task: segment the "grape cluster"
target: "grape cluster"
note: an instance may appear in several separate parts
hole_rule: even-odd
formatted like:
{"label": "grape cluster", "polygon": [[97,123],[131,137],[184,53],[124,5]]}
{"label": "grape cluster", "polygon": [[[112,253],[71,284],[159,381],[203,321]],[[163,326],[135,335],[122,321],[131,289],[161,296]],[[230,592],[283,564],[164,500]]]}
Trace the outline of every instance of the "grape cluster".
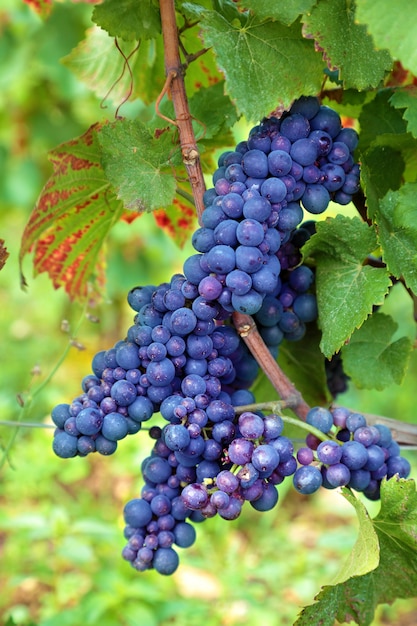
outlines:
{"label": "grape cluster", "polygon": [[[190,398],[174,396],[164,402],[160,410],[169,423],[162,428],[151,455],[144,460],[142,467],[144,482],[140,497],[129,501],[124,509],[126,545],[121,555],[140,571],[152,568],[163,574],[170,574],[178,567],[179,559],[176,549],[191,546],[195,539],[195,529],[188,521],[200,522],[217,514],[225,520],[234,520],[240,515],[244,502],[248,501],[256,510],[265,511],[272,509],[278,501],[277,485],[296,471],[297,465],[291,440],[281,434],[284,424],[280,416],[273,414],[263,417],[246,410],[236,419],[234,406],[214,399],[205,409],[190,410]],[[249,391],[241,400],[248,400]]]}
{"label": "grape cluster", "polygon": [[[358,189],[358,168],[351,157],[358,139],[354,130],[342,128],[338,114],[309,97],[299,99],[281,119],[266,119],[251,131],[248,141],[221,155],[211,188],[206,193],[202,225],[191,238],[196,252],[185,261],[182,274],[175,274],[168,283],[132,288],[127,299],[136,316],[124,339],[93,357],[92,373],[82,380],[82,393],[69,404],[58,404],[51,414],[56,427],[52,448],[62,459],[97,452],[106,456],[115,452],[121,439],[146,429],[155,442],[149,456],[142,462],[143,489],[124,508],[126,546],[122,555],[138,572],[153,568],[165,576],[174,572],[179,562],[177,549],[191,546],[197,536],[193,524],[217,515],[227,520],[237,519],[246,501],[258,511],[268,511],[276,505],[279,496],[277,486],[289,475],[300,493],[312,493],[322,486],[330,488],[346,485],[376,499],[382,477],[407,476],[410,469],[385,426],[368,427],[363,417],[343,409],[312,409],[306,419],[312,431],[296,455],[292,441],[283,434],[284,417],[251,412],[256,399],[250,390],[260,368],[233,325],[235,312],[251,314],[266,345],[275,357],[282,341],[301,340],[307,324],[317,318],[313,270],[302,262],[301,248],[315,230],[314,221],[303,221],[303,207],[314,214],[324,211],[330,199],[345,204]],[[147,426],[156,412],[164,419],[163,426]]]}
{"label": "grape cluster", "polygon": [[221,322],[225,312],[216,301],[209,302],[198,295],[196,287],[180,274],[175,274],[169,282],[156,287],[135,288],[128,294],[128,302],[137,313],[134,324],[129,328],[125,339],[120,341],[111,349],[97,353],[92,362],[93,374],[85,377],[82,382],[83,393],[70,404],[60,404],[53,409],[52,418],[57,427],[54,435],[53,448],[56,454],[63,458],[86,455],[95,451],[105,455],[114,453],[119,441],[129,434],[137,433],[156,411],[160,411],[165,418],[170,413],[170,404],[183,397],[189,398],[194,410],[205,408],[211,400],[232,403],[233,394],[250,386],[258,374],[258,366],[232,325]]}
{"label": "grape cluster", "polygon": [[322,486],[329,489],[345,486],[364,493],[369,499],[375,500],[380,498],[380,485],[383,478],[390,478],[397,474],[400,478],[407,478],[411,469],[408,460],[401,456],[399,445],[393,440],[391,430],[383,424],[367,425],[365,416],[342,407],[335,408],[331,411],[321,407],[313,407],[307,415],[306,422],[327,435],[328,439],[323,440],[310,433],[306,439],[306,446],[299,449],[297,453],[297,459],[302,466],[295,472],[293,479],[295,488],[302,494],[312,494]]}
{"label": "grape cluster", "polygon": [[[194,233],[192,243],[198,254],[192,256],[184,270],[186,277],[199,286],[200,295],[208,299],[216,299],[229,312],[237,311],[253,315],[259,311],[266,295],[278,296],[281,289],[279,251],[281,245],[286,243],[303,218],[303,208],[312,213],[323,213],[330,200],[346,205],[359,188],[359,169],[352,156],[359,139],[355,130],[342,127],[339,115],[329,107],[321,106],[316,98],[306,97],[298,100],[282,118],[270,118],[253,128],[247,141],[240,142],[233,151],[224,152],[219,158],[218,167],[213,176],[213,187],[206,191],[204,198],[206,208],[202,216],[203,226]],[[305,302],[298,306],[304,310]]]}

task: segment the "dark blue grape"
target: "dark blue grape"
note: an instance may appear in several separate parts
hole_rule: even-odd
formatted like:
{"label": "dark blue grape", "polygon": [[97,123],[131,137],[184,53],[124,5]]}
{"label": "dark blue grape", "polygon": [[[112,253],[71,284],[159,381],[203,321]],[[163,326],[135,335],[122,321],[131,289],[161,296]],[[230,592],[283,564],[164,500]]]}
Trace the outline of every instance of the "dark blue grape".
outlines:
{"label": "dark blue grape", "polygon": [[296,470],[293,477],[293,483],[296,490],[300,493],[306,495],[310,495],[318,490],[322,484],[322,475],[319,469],[315,466],[305,465]]}
{"label": "dark blue grape", "polygon": [[329,203],[330,199],[329,192],[323,185],[319,184],[313,185],[306,185],[305,190],[302,195],[302,203],[305,209],[311,213],[315,214],[319,214],[325,211]]}

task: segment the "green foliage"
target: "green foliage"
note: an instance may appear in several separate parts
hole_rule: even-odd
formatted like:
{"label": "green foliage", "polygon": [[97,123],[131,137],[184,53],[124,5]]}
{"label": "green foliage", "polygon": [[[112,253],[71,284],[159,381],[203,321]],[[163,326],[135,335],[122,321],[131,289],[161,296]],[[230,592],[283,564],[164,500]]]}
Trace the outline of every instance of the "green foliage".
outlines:
{"label": "green foliage", "polygon": [[357,20],[365,25],[374,39],[376,47],[388,49],[393,58],[399,60],[405,68],[417,74],[417,54],[415,46],[414,31],[411,25],[416,23],[417,15],[417,7],[402,0],[394,4],[387,0],[357,0]]}
{"label": "green foliage", "polygon": [[[183,163],[170,88],[165,91],[164,43],[158,1],[106,0],[94,7],[79,3],[26,2],[45,20],[12,0],[0,12],[2,33],[0,52],[5,57],[0,103],[0,196],[4,223],[11,206],[24,205],[18,218],[2,233],[9,256],[0,248],[1,275],[8,287],[0,289],[4,301],[12,294],[20,314],[15,318],[6,310],[0,312],[2,323],[11,328],[5,351],[15,356],[16,364],[5,372],[1,405],[5,413],[41,421],[63,391],[73,396],[72,380],[88,369],[92,353],[124,335],[126,314],[120,300],[132,285],[165,281],[187,256],[173,242],[190,249],[190,232],[196,227],[190,184]],[[412,420],[416,358],[414,309],[417,296],[417,10],[412,4],[387,0],[202,0],[193,2],[176,1],[181,63],[195,135],[209,186],[218,153],[245,139],[250,125],[271,114],[279,115],[301,95],[316,95],[339,112],[361,137],[355,156],[361,164],[361,191],[349,207],[334,206],[317,220],[317,232],[303,248],[304,262],[315,268],[319,318],[300,342],[287,342],[280,347],[278,363],[310,405],[329,405],[325,360],[340,351],[350,380],[350,399],[372,398],[381,411]],[[39,464],[39,450],[51,445],[47,434],[21,440],[29,458],[17,464],[16,478],[7,477],[3,490],[0,529],[5,536],[5,555],[21,567],[15,575],[2,574],[8,624],[276,624],[277,613],[285,624],[296,618],[297,606],[306,605],[316,591],[318,578],[325,578],[315,604],[305,606],[296,626],[333,626],[351,620],[364,626],[375,622],[379,605],[415,596],[417,511],[414,481],[393,479],[383,484],[380,511],[344,490],[351,512],[339,516],[351,522],[355,511],[360,531],[356,543],[350,534],[345,545],[343,527],[334,532],[322,516],[316,534],[323,533],[338,547],[324,548],[314,539],[317,558],[307,542],[301,560],[295,560],[306,527],[296,521],[321,505],[330,518],[335,504],[295,504],[289,495],[280,511],[261,518],[255,511],[226,533],[216,522],[202,531],[202,550],[194,547],[185,566],[183,584],[180,578],[162,582],[154,573],[140,580],[113,556],[119,538],[114,512],[132,491],[132,470],[146,451],[133,446],[114,468],[80,458],[64,468],[49,452],[47,463]],[[54,288],[63,288],[72,299],[96,305],[108,278],[107,293],[114,300],[112,316],[102,303],[105,322],[96,330],[85,331],[95,349],[69,355],[69,375],[61,374],[51,396],[37,397],[32,405],[33,375],[29,374],[38,356],[43,364],[59,358],[62,337],[35,350],[35,333],[43,336],[58,324],[49,311],[26,309],[33,323],[26,332],[21,313],[27,305],[21,293],[17,297],[17,277],[11,278],[10,264],[27,262],[31,254],[35,274],[47,272]],[[21,614],[12,594],[27,574],[46,586],[35,611]],[[276,393],[263,372],[253,387],[258,401],[275,399]],[[90,486],[97,490],[102,519],[92,518]],[[54,300],[58,318],[72,318],[65,298]],[[214,584],[213,597],[189,594],[203,571],[199,593]],[[2,449],[17,454],[10,444],[17,438],[0,432]],[[388,395],[354,395],[359,389],[390,392]],[[48,287],[40,280],[39,300],[48,301]],[[28,401],[22,414],[13,395]],[[32,512],[30,509],[34,492],[41,507]],[[13,232],[23,232],[20,252]],[[108,241],[108,268],[103,255]],[[31,216],[30,209],[45,184]],[[47,169],[47,151],[54,170]],[[341,556],[348,558],[338,572]]]}
{"label": "green foliage", "polygon": [[113,37],[120,37],[126,40],[152,39],[161,31],[159,11],[152,0],[141,0],[140,11],[137,11],[137,6],[134,0],[106,0],[101,4],[94,7],[92,18],[94,22]]}
{"label": "green foliage", "polygon": [[373,623],[375,608],[379,602],[390,602],[397,597],[414,597],[417,580],[416,526],[416,493],[414,481],[393,479],[383,482],[381,492],[381,510],[373,521],[373,533],[366,515],[359,516],[360,525],[360,543],[366,534],[371,535],[371,541],[366,540],[366,551],[356,552],[357,562],[360,569],[356,571],[350,564],[352,574],[348,580],[338,582],[333,586],[324,587],[316,598],[317,603],[305,608],[294,626],[303,626],[309,624],[320,624],[320,626],[332,626],[335,619],[341,622],[353,620],[361,626],[368,626]]}
{"label": "green foliage", "polygon": [[408,337],[402,337],[394,341],[390,341],[398,327],[392,318],[381,313],[377,313],[367,319],[361,327],[353,333],[348,344],[342,348],[344,369],[358,388],[373,388],[381,390],[393,383],[401,384],[406,372],[412,346]]}
{"label": "green foliage", "polygon": [[266,19],[271,18],[279,21],[286,25],[290,25],[301,15],[305,13],[308,14],[313,6],[316,4],[316,0],[283,0],[278,3],[273,0],[246,0],[243,2],[239,0],[239,4],[245,8],[250,9],[261,19]]}
{"label": "green foliage", "polygon": [[321,347],[323,354],[328,357],[339,350],[342,346],[361,325],[372,311],[373,306],[382,304],[391,283],[389,274],[385,268],[375,268],[365,263],[367,256],[373,252],[377,246],[375,231],[357,217],[352,219],[339,215],[335,218],[317,224],[317,234],[312,237],[303,248],[304,255],[312,257],[316,264],[317,297],[319,310],[319,319],[322,332]]}
{"label": "green foliage", "polygon": [[[192,4],[187,4],[183,6],[190,14],[200,17],[205,44],[213,47],[219,67],[225,75],[227,91],[236,104],[239,111],[252,121],[257,120],[279,106],[288,107],[297,96],[314,94],[318,92],[322,78],[322,63],[312,44],[300,36],[300,24],[288,27],[271,20],[261,20],[254,16],[237,12],[227,17],[216,11],[202,11],[200,7],[194,10]],[[242,82],[242,68],[244,68],[246,79]]]}
{"label": "green foliage", "polygon": [[128,209],[133,209],[139,212],[153,210],[170,204],[175,196],[176,182],[172,175],[171,168],[180,162],[178,149],[173,141],[171,132],[162,133],[158,138],[153,137],[146,126],[137,121],[119,120],[101,130],[100,141],[103,167],[107,177],[112,183],[124,205]]}
{"label": "green foliage", "polygon": [[321,0],[304,20],[304,34],[315,39],[322,50],[330,69],[337,68],[344,88],[349,89],[353,88],[360,90],[378,87],[385,75],[392,68],[392,60],[388,52],[376,50],[372,38],[366,31],[366,27],[358,24],[355,20],[355,6],[353,2],[346,2],[346,0]]}

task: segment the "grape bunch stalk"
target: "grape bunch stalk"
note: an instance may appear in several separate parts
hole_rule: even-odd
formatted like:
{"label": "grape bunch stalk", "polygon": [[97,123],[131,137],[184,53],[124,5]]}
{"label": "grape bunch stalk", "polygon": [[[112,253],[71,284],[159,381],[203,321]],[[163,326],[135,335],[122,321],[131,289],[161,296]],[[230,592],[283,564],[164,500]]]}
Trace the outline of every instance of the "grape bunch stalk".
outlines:
{"label": "grape bunch stalk", "polygon": [[[296,422],[308,432],[305,445],[297,450],[285,431],[285,423],[296,421],[281,413],[286,403],[276,399],[261,410],[251,389],[259,373],[259,365],[234,325],[236,314],[250,315],[272,358],[276,359],[282,341],[300,341],[318,315],[314,286],[314,269],[303,262],[301,248],[314,232],[314,222],[303,215],[324,213],[330,201],[346,205],[359,189],[359,167],[353,156],[359,138],[352,128],[343,128],[338,114],[312,97],[302,97],[280,118],[267,118],[251,130],[248,139],[220,156],[211,188],[205,191],[202,224],[191,237],[195,252],[185,261],[182,271],[160,285],[133,287],[127,300],[136,315],[124,339],[93,357],[92,372],[82,380],[82,393],[70,403],[58,404],[51,412],[56,427],[52,448],[62,459],[97,453],[111,456],[125,437],[146,429],[154,443],[141,468],[144,484],[139,497],[131,499],[124,508],[126,546],[122,555],[138,572],[153,569],[167,576],[179,567],[178,548],[191,547],[197,535],[193,524],[217,515],[228,521],[238,518],[246,501],[259,512],[273,509],[279,498],[278,486],[289,476],[300,494],[312,494],[321,487],[329,489],[344,486],[363,492],[370,499],[378,499],[381,481],[394,476],[407,477],[411,469],[386,425],[368,426],[363,415],[341,408],[314,407],[307,412],[306,422]],[[153,425],[151,419],[159,414],[164,422]]]}

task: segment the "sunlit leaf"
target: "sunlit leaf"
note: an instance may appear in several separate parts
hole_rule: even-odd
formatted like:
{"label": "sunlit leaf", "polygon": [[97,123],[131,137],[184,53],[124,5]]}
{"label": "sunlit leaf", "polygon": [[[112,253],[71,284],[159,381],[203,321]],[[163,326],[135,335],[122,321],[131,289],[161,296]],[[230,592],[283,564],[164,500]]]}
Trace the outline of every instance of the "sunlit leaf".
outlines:
{"label": "sunlit leaf", "polygon": [[19,258],[21,263],[28,252],[34,251],[34,273],[48,272],[55,288],[64,287],[71,298],[84,300],[87,296],[91,297],[102,290],[104,279],[104,262],[100,252],[109,230],[122,214],[122,204],[116,197],[101,167],[99,146],[97,137],[102,128],[96,124],[83,135],[59,146],[50,152],[49,157],[53,165],[54,171],[45,186],[30,217],[23,234]]}

